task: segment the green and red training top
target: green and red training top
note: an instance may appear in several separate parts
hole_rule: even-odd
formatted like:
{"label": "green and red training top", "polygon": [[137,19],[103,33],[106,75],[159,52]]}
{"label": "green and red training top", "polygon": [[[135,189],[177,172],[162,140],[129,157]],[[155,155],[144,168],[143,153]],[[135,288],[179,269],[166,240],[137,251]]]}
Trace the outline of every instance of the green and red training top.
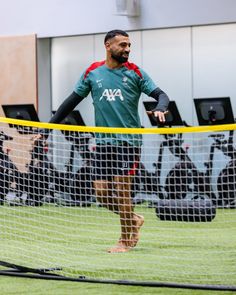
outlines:
{"label": "green and red training top", "polygon": [[[138,110],[139,99],[142,92],[148,95],[157,87],[150,77],[140,68],[135,64],[128,62],[124,63],[123,66],[117,69],[111,69],[106,66],[105,61],[96,62],[89,66],[83,74],[77,83],[74,90],[80,97],[86,97],[91,91],[91,94],[95,111],[95,125],[105,127],[141,128],[141,125]],[[141,145],[141,136],[136,134],[114,134],[110,135],[106,134],[99,134],[97,140],[101,143],[107,143],[116,144],[124,141],[137,146]]]}

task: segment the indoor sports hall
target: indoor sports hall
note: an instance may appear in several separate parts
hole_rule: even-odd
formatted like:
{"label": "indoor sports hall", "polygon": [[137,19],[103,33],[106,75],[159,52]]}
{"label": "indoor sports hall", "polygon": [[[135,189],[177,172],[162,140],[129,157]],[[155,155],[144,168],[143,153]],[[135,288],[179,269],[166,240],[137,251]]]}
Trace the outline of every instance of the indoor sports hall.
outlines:
{"label": "indoor sports hall", "polygon": [[232,0],[49,0],[12,0],[6,1],[0,0],[0,208],[0,274],[1,294],[192,294],[230,294],[236,291],[236,79],[236,2]]}

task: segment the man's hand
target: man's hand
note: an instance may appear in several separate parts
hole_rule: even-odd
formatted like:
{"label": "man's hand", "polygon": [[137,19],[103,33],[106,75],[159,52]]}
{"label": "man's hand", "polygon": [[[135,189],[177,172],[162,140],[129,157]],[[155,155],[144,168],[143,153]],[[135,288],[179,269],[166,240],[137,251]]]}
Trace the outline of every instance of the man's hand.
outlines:
{"label": "man's hand", "polygon": [[32,139],[34,142],[40,140],[47,140],[49,136],[49,134],[51,130],[49,129],[38,129],[38,133],[34,135]]}
{"label": "man's hand", "polygon": [[43,138],[43,135],[39,133],[39,134],[34,135],[32,138],[33,141],[36,141]]}
{"label": "man's hand", "polygon": [[153,115],[156,119],[157,117],[157,124],[158,122],[161,123],[165,123],[166,119],[165,120],[165,115],[169,112],[167,111],[163,111],[165,112],[159,111],[147,111],[148,116],[149,115]]}
{"label": "man's hand", "polygon": [[153,114],[159,121],[160,123],[164,123],[166,121],[165,116],[168,112],[168,111],[163,112],[161,111],[154,111]]}

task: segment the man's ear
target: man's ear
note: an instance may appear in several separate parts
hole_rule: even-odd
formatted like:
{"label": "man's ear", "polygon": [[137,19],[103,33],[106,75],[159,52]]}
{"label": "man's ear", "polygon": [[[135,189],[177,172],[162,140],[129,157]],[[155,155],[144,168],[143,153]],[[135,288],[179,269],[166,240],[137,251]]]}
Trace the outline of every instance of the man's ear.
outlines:
{"label": "man's ear", "polygon": [[108,40],[105,44],[105,48],[108,49],[110,48],[110,42]]}

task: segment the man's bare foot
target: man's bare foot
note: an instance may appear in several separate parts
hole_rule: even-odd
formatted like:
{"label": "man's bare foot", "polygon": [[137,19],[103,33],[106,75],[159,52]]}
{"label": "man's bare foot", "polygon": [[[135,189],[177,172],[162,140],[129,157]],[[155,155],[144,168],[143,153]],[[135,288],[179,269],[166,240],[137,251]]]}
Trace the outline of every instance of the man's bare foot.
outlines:
{"label": "man's bare foot", "polygon": [[116,246],[111,248],[106,251],[109,253],[123,253],[127,252],[131,249],[130,245],[130,241],[125,241],[120,239]]}
{"label": "man's bare foot", "polygon": [[139,240],[140,236],[140,229],[144,223],[144,217],[135,213],[134,214],[134,225],[132,229],[131,240],[131,247],[135,247],[137,244]]}

